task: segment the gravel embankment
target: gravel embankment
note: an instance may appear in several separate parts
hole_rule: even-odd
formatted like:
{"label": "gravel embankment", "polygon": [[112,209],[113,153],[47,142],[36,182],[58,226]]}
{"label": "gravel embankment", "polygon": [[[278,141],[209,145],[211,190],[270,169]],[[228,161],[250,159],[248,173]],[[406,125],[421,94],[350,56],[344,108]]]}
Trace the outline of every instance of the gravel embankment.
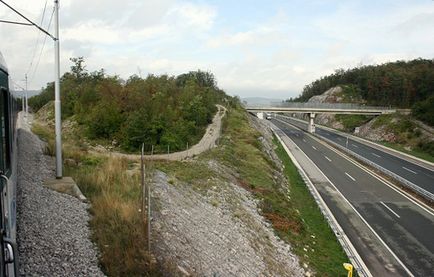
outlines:
{"label": "gravel embankment", "polygon": [[258,208],[258,203],[249,192],[234,184],[220,181],[204,195],[197,193],[187,184],[171,184],[164,173],[157,171],[154,178],[153,188],[153,200],[154,206],[152,226],[153,250],[160,264],[174,276],[299,276],[310,275],[299,265],[299,259],[291,252],[291,247],[276,236],[271,227],[259,213]]}
{"label": "gravel embankment", "polygon": [[22,128],[18,129],[18,173],[17,196],[17,240],[19,256],[19,270],[21,275],[28,276],[104,276],[98,266],[98,253],[96,247],[90,240],[88,205],[71,196],[52,191],[42,185],[44,180],[55,177],[53,159],[43,154],[43,144],[38,137],[29,131],[29,126],[23,123]]}

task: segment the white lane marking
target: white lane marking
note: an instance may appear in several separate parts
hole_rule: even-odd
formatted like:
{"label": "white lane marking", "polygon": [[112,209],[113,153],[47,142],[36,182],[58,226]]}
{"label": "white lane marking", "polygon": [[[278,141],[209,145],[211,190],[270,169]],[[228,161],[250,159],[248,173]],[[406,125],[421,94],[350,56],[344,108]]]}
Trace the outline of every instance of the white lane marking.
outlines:
{"label": "white lane marking", "polygon": [[[368,277],[373,277],[371,273],[350,240],[349,239],[342,228],[332,212],[331,212],[329,208],[322,197],[314,186],[309,178],[306,179],[306,185],[310,185],[313,189],[313,193],[318,197],[318,206],[321,202],[326,211],[330,216],[330,220],[327,220],[330,225],[330,222],[334,222],[337,227],[337,231],[334,231],[335,235],[340,231],[343,239],[348,245],[355,257],[350,258],[350,260],[354,260],[359,262],[364,271]],[[310,159],[304,152],[300,149],[303,154],[319,171],[330,183],[336,190],[341,196],[356,213],[374,234],[379,239],[381,243],[385,244],[372,228],[361,216],[349,202],[328,178],[324,174]],[[278,134],[277,137],[280,142],[288,155],[294,163],[296,167],[300,169],[304,173],[305,177],[307,174],[288,148],[286,144]],[[387,250],[391,251],[386,244],[385,246]],[[393,252],[391,252],[394,257],[396,257]],[[292,143],[296,143],[292,141]]]}
{"label": "white lane marking", "polygon": [[374,153],[370,153],[373,155],[379,158],[381,157],[381,156]]}
{"label": "white lane marking", "polygon": [[[334,188],[340,195],[344,200],[353,210],[366,225],[371,231],[386,248],[392,255],[398,263],[402,266],[409,276],[414,277],[414,275],[405,265],[392,250],[384,241],[366,220],[349,201],[342,193],[319,168],[304,152],[300,149],[304,155],[313,165],[325,178]],[[357,164],[351,160],[344,156],[338,151],[323,143],[327,147],[360,168],[364,168],[365,172],[367,169]],[[407,197],[417,205],[424,209],[431,214],[431,212],[421,206],[416,202]],[[388,185],[384,180],[383,182],[388,186],[396,191],[392,186],[393,185]],[[320,142],[316,137],[310,136],[314,139]],[[382,180],[378,176],[377,179]],[[406,197],[402,192],[401,194]],[[369,273],[371,276],[370,272]]]}
{"label": "white lane marking", "polygon": [[330,163],[331,161],[331,159],[326,156],[324,156]]}
{"label": "white lane marking", "polygon": [[[398,193],[402,196],[407,199],[420,208],[432,216],[434,216],[434,210],[428,206],[425,205],[419,201],[409,194],[406,193],[382,177],[375,173],[369,169],[363,166],[352,159],[346,156],[337,150],[333,148],[327,144],[314,137],[311,137],[314,139],[320,143],[321,143],[329,149],[350,162],[356,166],[362,169],[378,180],[380,181],[391,189]],[[412,184],[416,187],[416,185],[410,182]]]}
{"label": "white lane marking", "polygon": [[306,140],[305,139],[301,139],[304,140],[302,141],[306,143]]}
{"label": "white lane marking", "polygon": [[352,145],[353,147],[358,148],[359,148],[357,145],[353,144]]}
{"label": "white lane marking", "polygon": [[406,170],[415,174],[416,174],[418,173],[414,171],[403,166],[402,168]]}
{"label": "white lane marking", "polygon": [[383,202],[381,201],[379,202],[385,207],[392,213],[397,217],[400,218],[400,216],[394,211]]}
{"label": "white lane marking", "polygon": [[314,146],[311,147],[315,150],[316,150],[318,149]]}
{"label": "white lane marking", "polygon": [[355,178],[354,178],[349,174],[346,172],[345,173],[348,177],[354,181],[356,181]]}
{"label": "white lane marking", "polygon": [[337,136],[337,140],[341,141],[342,139],[338,137]]}

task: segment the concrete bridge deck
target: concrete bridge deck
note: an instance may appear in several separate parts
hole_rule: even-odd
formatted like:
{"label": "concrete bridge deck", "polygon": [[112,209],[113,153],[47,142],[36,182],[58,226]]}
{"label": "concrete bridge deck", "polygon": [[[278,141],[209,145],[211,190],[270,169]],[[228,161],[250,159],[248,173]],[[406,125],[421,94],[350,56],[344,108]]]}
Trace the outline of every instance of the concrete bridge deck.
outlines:
{"label": "concrete bridge deck", "polygon": [[353,104],[341,103],[336,104],[326,103],[298,103],[295,102],[291,103],[273,103],[269,105],[249,105],[245,106],[246,110],[253,112],[272,112],[295,113],[322,113],[345,114],[354,114],[375,115],[395,113],[396,109],[385,107],[369,106]]}

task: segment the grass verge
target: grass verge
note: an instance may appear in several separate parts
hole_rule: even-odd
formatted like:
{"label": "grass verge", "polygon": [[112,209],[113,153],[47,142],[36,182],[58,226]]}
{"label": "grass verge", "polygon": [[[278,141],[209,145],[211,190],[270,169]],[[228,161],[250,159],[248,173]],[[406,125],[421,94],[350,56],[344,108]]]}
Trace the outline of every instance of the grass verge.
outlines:
{"label": "grass verge", "polygon": [[[96,244],[100,252],[99,262],[102,269],[107,276],[159,276],[158,269],[151,268],[149,255],[146,251],[147,247],[143,217],[139,209],[141,205],[141,197],[140,176],[136,165],[123,158],[97,156],[90,154],[76,142],[66,137],[63,142],[64,168],[64,175],[72,177],[77,183],[83,193],[91,202],[91,218],[90,225],[92,233],[92,239]],[[34,123],[32,131],[47,143],[47,154],[54,155],[54,131],[45,125]]]}
{"label": "grass verge", "polygon": [[276,171],[276,166],[265,153],[259,140],[261,134],[250,126],[245,111],[238,109],[230,109],[223,123],[223,134],[220,147],[213,149],[202,157],[206,159],[216,159],[236,172],[239,184],[253,193],[261,202],[262,215],[269,220],[278,236],[285,241],[291,244],[294,252],[299,256],[302,263],[306,263],[316,271],[317,276],[345,276],[346,272],[341,264],[348,261],[348,259],[297,171],[282,147],[275,140],[276,150],[285,167],[284,172],[290,184],[289,192],[276,181],[272,173]]}
{"label": "grass verge", "polygon": [[290,194],[292,207],[299,211],[299,215],[303,227],[301,232],[296,236],[289,236],[289,239],[295,247],[295,252],[303,257],[306,252],[303,248],[307,244],[316,251],[310,252],[307,258],[317,271],[317,276],[345,276],[345,271],[342,267],[342,263],[349,261],[328,224],[319,209],[315,201],[308,190],[297,169],[280,143],[274,138],[274,143],[277,147],[275,151],[281,160],[285,167],[284,172],[290,182]]}
{"label": "grass verge", "polygon": [[399,144],[387,142],[378,142],[385,146],[399,151],[416,157],[430,162],[434,163],[434,156],[433,156],[426,152],[419,151],[416,149],[408,150],[403,146]]}

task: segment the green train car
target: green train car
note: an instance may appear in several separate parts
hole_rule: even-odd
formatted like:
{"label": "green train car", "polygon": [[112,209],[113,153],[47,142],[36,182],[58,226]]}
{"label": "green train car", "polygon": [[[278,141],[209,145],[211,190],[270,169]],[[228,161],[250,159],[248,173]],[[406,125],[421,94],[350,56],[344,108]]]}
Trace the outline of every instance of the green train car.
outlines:
{"label": "green train car", "polygon": [[1,233],[0,240],[0,276],[18,276],[18,262],[16,244],[16,196],[17,174],[17,133],[16,129],[17,113],[17,102],[15,98],[12,94],[9,87],[9,75],[7,67],[1,52],[0,55],[0,145],[0,211],[1,209],[0,228]]}

